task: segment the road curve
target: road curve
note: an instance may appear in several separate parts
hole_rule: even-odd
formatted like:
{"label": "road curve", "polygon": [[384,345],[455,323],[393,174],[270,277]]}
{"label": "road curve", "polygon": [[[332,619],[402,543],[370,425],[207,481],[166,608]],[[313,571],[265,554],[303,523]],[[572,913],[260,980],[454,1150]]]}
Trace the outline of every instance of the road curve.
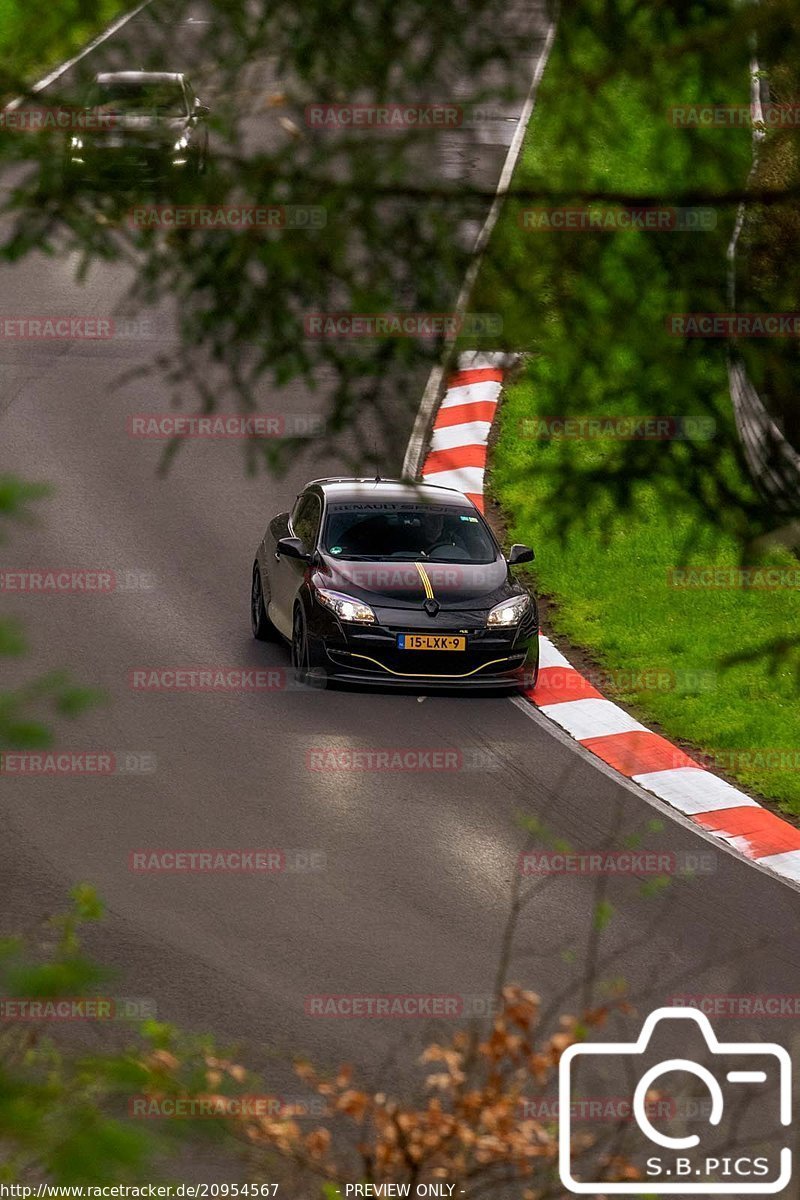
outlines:
{"label": "road curve", "polygon": [[[108,904],[108,918],[89,938],[90,949],[120,972],[119,994],[150,998],[163,1018],[248,1044],[250,1057],[277,1072],[276,1055],[299,1051],[326,1065],[348,1058],[372,1080],[404,1072],[403,1045],[428,1033],[425,1021],[330,1020],[307,1015],[305,998],[325,993],[415,993],[483,997],[491,992],[518,856],[525,842],[518,815],[536,816],[579,851],[603,849],[638,834],[642,845],[677,857],[707,853],[710,871],[644,900],[639,878],[614,878],[604,885],[616,912],[603,943],[602,975],[627,978],[635,1002],[646,1012],[677,994],[800,994],[797,894],[706,840],[633,786],[599,766],[547,721],[500,698],[323,692],[305,689],[175,694],[131,690],[131,669],[186,665],[285,669],[289,659],[282,647],[252,642],[246,604],[253,550],[269,516],[288,505],[308,475],[336,472],[341,461],[295,462],[284,478],[246,478],[236,445],[197,442],[180,455],[166,479],[155,475],[160,446],[127,437],[126,417],[169,408],[169,389],[157,379],[117,386],[119,374],[174,342],[172,313],[153,313],[157,337],[144,343],[0,344],[0,470],[51,481],[56,490],[34,526],[17,530],[2,555],[5,568],[100,567],[149,579],[153,587],[98,595],[6,597],[6,607],[30,627],[31,654],[8,671],[11,684],[56,663],[107,691],[110,703],[58,728],[61,747],[149,753],[157,765],[152,773],[0,781],[4,836],[0,842],[0,900],[3,930],[16,930],[61,906],[66,889],[77,880],[93,881]],[[509,975],[538,991],[554,1007],[578,1004],[598,879],[557,875],[538,891],[520,918]],[[126,278],[116,267],[96,266],[82,286],[74,283],[74,262],[33,257],[0,274],[0,314],[109,314],[125,294]],[[324,856],[324,869],[262,876],[238,874],[137,874],[128,868],[130,852],[143,848],[270,847],[315,851]],[[312,770],[311,749],[455,751],[457,766],[444,770]],[[442,175],[452,178],[453,162],[497,180],[507,141],[483,137],[466,146],[442,148]],[[297,383],[269,396],[272,410],[307,413],[324,405],[326,379],[314,394]],[[792,1043],[795,1021],[722,1021],[720,1031]],[[415,413],[410,405],[401,440],[386,451],[385,471],[398,472]],[[543,23],[539,17],[531,53],[542,43]]]}

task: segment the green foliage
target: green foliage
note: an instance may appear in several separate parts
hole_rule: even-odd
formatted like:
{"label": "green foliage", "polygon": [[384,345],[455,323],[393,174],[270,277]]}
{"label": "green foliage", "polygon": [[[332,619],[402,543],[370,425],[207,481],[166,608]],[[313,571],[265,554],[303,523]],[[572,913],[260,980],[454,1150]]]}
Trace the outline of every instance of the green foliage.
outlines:
{"label": "green foliage", "polygon": [[[798,744],[798,679],[791,661],[800,623],[797,590],[679,590],[669,586],[668,571],[681,565],[739,567],[751,542],[775,524],[749,481],[731,411],[724,342],[675,338],[666,328],[669,313],[726,311],[726,249],[750,166],[750,128],[682,128],[671,123],[669,110],[698,102],[749,106],[751,33],[795,45],[788,5],[635,6],[636,20],[623,39],[596,0],[566,6],[552,58],[545,74],[514,190],[540,194],[537,204],[585,205],[590,196],[647,197],[647,204],[713,206],[717,227],[709,232],[531,232],[520,227],[521,200],[508,202],[472,302],[477,310],[502,307],[510,346],[530,351],[518,381],[508,391],[488,486],[509,516],[509,537],[538,547],[537,584],[557,602],[548,610],[554,629],[587,648],[609,680],[600,686],[670,734],[698,744],[745,783],[800,813],[800,782],[790,762],[781,770],[748,765],[739,752],[789,748]],[[537,437],[537,422],[548,417],[611,417],[626,415],[703,419],[714,434],[704,440],[572,440]],[[796,568],[796,560],[781,548],[749,562]],[[653,670],[674,675],[674,686],[661,689],[635,683]],[[613,683],[618,667],[629,673],[632,683]],[[627,4],[615,7],[621,21]]]}
{"label": "green foliage", "polygon": [[[68,1053],[43,1036],[41,1022],[4,1020],[0,1032],[0,1138],[6,1150],[0,1177],[7,1182],[24,1179],[32,1172],[44,1171],[50,1179],[63,1183],[91,1183],[132,1178],[145,1165],[148,1140],[144,1133],[102,1112],[103,1102],[111,1093],[111,1085],[120,1056],[113,1053],[96,1059],[91,1073],[86,1073],[74,1052]],[[80,953],[77,936],[79,926],[100,914],[100,904],[92,889],[84,885],[74,890],[72,908],[51,923],[51,929],[59,934],[55,944],[44,930],[40,941],[7,938],[0,946],[0,1000],[17,997],[26,1001],[91,995],[107,976]]]}
{"label": "green foliage", "polygon": [[[154,1178],[157,1162],[188,1135],[201,1140],[215,1122],[170,1121],[141,1123],[128,1114],[128,1100],[139,1095],[191,1096],[208,1092],[208,1057],[218,1053],[209,1038],[186,1038],[154,1020],[122,1028],[111,1009],[109,1020],[98,1020],[91,1053],[87,1052],[84,1040],[65,1036],[58,1022],[5,1016],[0,1026],[0,1141],[4,1149],[0,1182],[22,1182],[44,1177],[57,1184],[116,1184]],[[31,1002],[108,996],[109,973],[92,962],[81,950],[80,933],[85,923],[99,919],[103,907],[93,888],[84,884],[73,889],[71,907],[28,938],[8,938],[0,942],[0,1002],[12,1000]],[[218,1153],[233,1154],[235,1146],[219,1143]]]}
{"label": "green foliage", "polygon": [[[46,484],[29,482],[10,475],[0,475],[0,519],[30,519],[30,504],[51,494],[51,488]],[[0,527],[0,536],[2,536],[2,527]]]}
{"label": "green foliage", "polygon": [[[767,205],[752,205],[748,210],[737,252],[737,308],[744,312],[800,313],[800,285],[796,270],[786,268],[800,257],[800,209],[795,198],[792,202]],[[800,128],[797,123],[797,97],[800,92],[800,74],[794,47],[789,43],[770,48],[765,64],[772,118],[759,145],[755,181],[758,187],[796,193],[800,190]],[[739,347],[753,383],[791,442],[800,450],[800,342],[796,337],[743,340]],[[791,123],[781,125],[781,107]]]}
{"label": "green foliage", "polygon": [[[304,119],[307,105],[325,101],[459,102],[453,80],[491,78],[491,83],[477,84],[462,115],[468,125],[475,107],[500,105],[519,94],[519,47],[508,37],[499,0],[470,0],[468,20],[458,4],[429,5],[417,0],[386,0],[318,6],[254,5],[243,0],[210,0],[205,21],[192,26],[191,62],[213,64],[213,73],[194,82],[213,106],[211,170],[200,180],[189,180],[164,194],[134,178],[109,189],[72,186],[60,170],[64,148],[60,136],[0,130],[0,159],[33,165],[7,199],[0,258],[17,262],[32,252],[71,257],[81,278],[99,261],[124,263],[133,281],[125,308],[176,303],[180,312],[180,346],[146,369],[162,373],[176,394],[195,398],[197,412],[232,408],[247,414],[270,402],[273,389],[299,379],[314,387],[324,380],[328,407],[324,438],[255,439],[245,447],[247,468],[284,467],[302,451],[336,451],[356,471],[397,458],[400,431],[417,405],[421,373],[439,358],[443,337],[316,338],[307,336],[306,316],[317,313],[446,313],[452,309],[471,255],[459,229],[485,211],[485,187],[475,193],[459,179],[442,189],[430,129],[363,135],[314,130]],[[325,219],[319,227],[271,230],[180,229],[171,233],[132,226],[127,218],[135,204],[162,202],[316,206]],[[176,15],[143,51],[137,41],[136,63],[154,69],[174,69],[174,30],[185,5],[160,2],[156,16]],[[252,98],[251,64],[260,59],[278,64],[281,92]],[[47,92],[48,104],[78,104],[91,64]],[[20,4],[20,19],[35,35],[36,13]],[[115,38],[116,59],[125,61],[128,34]],[[173,443],[164,454],[165,470],[180,443]],[[258,119],[259,136],[250,138],[253,117]],[[527,31],[518,36],[527,56]]]}
{"label": "green foliage", "polygon": [[[65,673],[54,671],[12,689],[0,690],[0,774],[2,770],[2,750],[36,750],[49,748],[53,743],[53,732],[39,712],[46,708],[58,717],[75,718],[103,699],[103,694],[96,689],[75,684]],[[2,475],[0,480],[0,543],[7,539],[11,521],[23,525],[34,520],[32,504],[52,495],[49,485],[26,481],[10,475]],[[0,617],[0,657],[20,657],[26,653],[27,645],[21,622],[15,618]]]}
{"label": "green foliage", "polygon": [[602,900],[595,905],[593,919],[594,928],[599,932],[605,930],[613,918],[614,912],[614,908],[610,901]]}
{"label": "green foliage", "polygon": [[59,0],[55,5],[36,5],[34,14],[30,0],[0,0],[0,99],[12,96],[50,67],[70,57],[118,15],[134,5],[121,0]]}

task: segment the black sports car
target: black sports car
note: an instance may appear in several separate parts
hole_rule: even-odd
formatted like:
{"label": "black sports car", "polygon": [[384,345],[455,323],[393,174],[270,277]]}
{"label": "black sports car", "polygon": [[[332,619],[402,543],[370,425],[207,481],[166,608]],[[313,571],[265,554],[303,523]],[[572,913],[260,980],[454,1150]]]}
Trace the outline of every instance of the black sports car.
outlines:
{"label": "black sports car", "polygon": [[82,178],[112,175],[154,180],[201,172],[205,168],[208,152],[207,108],[197,98],[187,77],[181,73],[122,71],[97,74],[85,101],[84,120],[67,140],[66,167],[69,175]]}
{"label": "black sports car", "polygon": [[538,669],[538,612],[534,596],[514,579],[509,567],[533,560],[533,551],[527,546],[513,545],[507,560],[478,509],[459,491],[432,485],[374,479],[326,479],[311,481],[299,495],[292,510],[273,518],[258,548],[252,572],[251,617],[253,636],[264,641],[278,634],[291,643],[293,663],[301,681],[320,684],[329,678],[386,685],[460,687],[534,686]]}

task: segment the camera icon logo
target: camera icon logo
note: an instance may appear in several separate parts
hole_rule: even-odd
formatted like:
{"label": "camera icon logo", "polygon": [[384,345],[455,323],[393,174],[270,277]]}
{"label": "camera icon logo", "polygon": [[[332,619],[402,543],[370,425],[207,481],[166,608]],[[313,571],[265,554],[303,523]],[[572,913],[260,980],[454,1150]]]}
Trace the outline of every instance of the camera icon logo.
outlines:
{"label": "camera icon logo", "polygon": [[[647,1017],[636,1043],[583,1043],[570,1046],[561,1057],[559,1071],[559,1168],[562,1185],[573,1194],[592,1195],[693,1194],[734,1196],[775,1194],[787,1186],[792,1176],[792,1150],[786,1145],[772,1156],[728,1155],[723,1157],[701,1148],[699,1135],[673,1136],[654,1127],[647,1111],[647,1096],[660,1077],[674,1071],[693,1075],[705,1085],[710,1096],[709,1125],[720,1126],[726,1105],[721,1081],[737,1089],[744,1084],[755,1087],[777,1081],[778,1122],[786,1128],[791,1124],[791,1059],[784,1047],[773,1043],[723,1043],[718,1040],[707,1016],[694,1008],[661,1007]],[[641,1072],[633,1094],[631,1112],[644,1141],[642,1147],[647,1153],[644,1178],[634,1181],[593,1181],[574,1176],[571,1106],[575,1068],[584,1060],[596,1060],[590,1065],[601,1070],[606,1055],[636,1074],[636,1060],[646,1054],[654,1031],[661,1022],[693,1022],[703,1036],[709,1055],[718,1058],[715,1071],[688,1058],[668,1058]]]}

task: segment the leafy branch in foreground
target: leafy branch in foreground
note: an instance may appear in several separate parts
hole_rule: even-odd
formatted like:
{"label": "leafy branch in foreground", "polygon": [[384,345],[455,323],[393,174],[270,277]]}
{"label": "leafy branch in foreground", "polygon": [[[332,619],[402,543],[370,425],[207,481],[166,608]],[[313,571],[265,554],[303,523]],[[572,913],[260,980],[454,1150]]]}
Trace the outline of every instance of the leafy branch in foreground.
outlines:
{"label": "leafy branch in foreground", "polygon": [[[52,730],[39,715],[42,708],[49,708],[54,715],[73,719],[102,698],[98,690],[74,684],[66,673],[54,671],[12,689],[0,690],[0,750],[23,750],[48,748],[53,742]],[[29,482],[10,475],[0,476],[0,519],[4,522],[16,521],[24,523],[33,520],[31,503],[47,497],[51,491],[46,484]],[[0,617],[0,657],[22,657],[27,649],[21,622],[14,618]],[[3,526],[0,526],[0,541],[3,541]]]}
{"label": "leafy branch in foreground", "polygon": [[[690,886],[691,877],[628,879],[653,911],[633,942],[609,934],[620,902],[615,881],[600,875],[587,898],[584,928],[565,943],[563,929],[538,930],[535,939],[512,950],[523,908],[547,906],[545,891],[559,885],[554,874],[514,874],[506,927],[500,940],[495,992],[481,1019],[453,1016],[430,1024],[404,1048],[403,1081],[360,1083],[350,1064],[325,1073],[306,1059],[296,1060],[293,1073],[302,1083],[288,1096],[289,1062],[275,1061],[267,1078],[247,1068],[247,1051],[220,1049],[210,1037],[187,1035],[150,1017],[121,1025],[112,1001],[107,1018],[71,1024],[69,1037],[40,1011],[25,1019],[9,1002],[95,1002],[109,992],[109,977],[81,950],[81,929],[103,915],[94,889],[84,885],[74,890],[72,908],[26,937],[0,941],[0,1144],[7,1152],[2,1181],[119,1182],[173,1172],[187,1146],[196,1161],[234,1169],[237,1177],[252,1182],[281,1180],[281,1193],[306,1198],[320,1185],[327,1196],[343,1182],[431,1183],[441,1179],[487,1197],[502,1186],[525,1200],[558,1200],[559,1062],[565,1050],[576,1042],[602,1040],[602,1030],[613,1022],[616,1034],[630,1032],[619,1021],[636,1014],[625,980],[619,977],[620,956],[633,946],[651,944],[675,903],[674,883]],[[572,1156],[576,1169],[606,1181],[641,1178],[637,1130],[621,1107],[614,1107],[609,1117],[574,1131]],[[507,980],[509,970],[533,959],[574,964],[573,977],[543,1004],[533,990]],[[622,810],[617,812],[605,851],[654,852],[665,827],[656,819],[621,833]],[[580,853],[555,836],[541,817],[519,818],[526,837],[523,855]],[[667,961],[651,973],[642,1004],[688,983]],[[693,1100],[690,1093],[669,1097],[654,1089],[647,1097],[655,1105]],[[577,1084],[573,1099],[594,1095],[588,1082]],[[727,950],[703,969],[728,968]]]}
{"label": "leafy branch in foreground", "polygon": [[[187,1139],[196,1150],[207,1142],[215,1154],[257,1178],[273,1178],[276,1160],[292,1183],[310,1179],[446,1179],[469,1182],[472,1191],[506,1181],[536,1181],[536,1196],[552,1181],[557,1152],[556,1124],[526,1118],[523,1107],[526,1096],[551,1082],[562,1050],[606,1016],[603,1009],[580,1021],[564,1016],[557,1031],[547,1036],[536,1034],[539,998],[517,986],[505,986],[497,1012],[483,1036],[476,1029],[461,1029],[428,1045],[420,1056],[428,1098],[419,1105],[357,1088],[347,1066],[328,1081],[304,1061],[295,1070],[308,1089],[308,1104],[267,1103],[263,1082],[204,1037],[190,1037],[154,1020],[144,1020],[125,1033],[129,1044],[119,1049],[114,1033],[115,1001],[106,999],[108,1012],[97,1009],[100,988],[108,993],[108,974],[82,953],[81,927],[102,917],[102,906],[91,886],[74,888],[70,909],[27,936],[0,941],[0,1138],[5,1151],[0,1181],[52,1180],[61,1183],[125,1182],[169,1159]],[[47,1017],[63,1001],[96,1017],[103,1032],[101,1047],[90,1052],[58,1033],[58,1022]],[[136,1117],[186,1115],[186,1119],[139,1123]]]}
{"label": "leafy branch in foreground", "polygon": [[[212,110],[212,171],[165,196],[153,196],[137,179],[108,190],[67,186],[58,169],[58,146],[45,134],[0,133],[0,157],[34,166],[10,192],[5,212],[12,218],[0,254],[14,262],[34,252],[73,257],[82,272],[98,261],[116,261],[131,269],[131,306],[177,305],[176,342],[159,361],[177,404],[197,403],[204,414],[232,406],[249,414],[297,378],[321,391],[325,434],[304,441],[255,440],[247,446],[249,466],[285,464],[300,450],[342,453],[355,470],[392,455],[419,393],[419,379],[441,352],[442,338],[316,338],[307,331],[308,314],[414,312],[443,314],[453,307],[472,254],[475,233],[494,194],[493,179],[475,168],[480,142],[492,143],[524,96],[545,29],[540,16],[511,14],[495,0],[431,7],[417,0],[369,5],[305,5],[301,23],[287,8],[212,0],[184,56]],[[553,113],[569,160],[560,174],[531,178],[522,164],[510,188],[511,203],[715,206],[723,217],[748,192],[734,136],[712,137],[706,129],[671,129],[666,109],[672,104],[748,102],[747,67],[751,37],[797,46],[790,0],[747,6],[722,0],[709,6],[628,4],[564,6],[556,43],[572,68],[569,90],[554,101],[544,85],[539,105]],[[326,216],[317,227],[263,231],[182,229],[174,235],[129,225],[134,206],[164,200],[181,204],[313,206]],[[454,130],[354,131],[313,126],[308,108],[354,104],[456,104],[460,118]],[[172,23],[184,6],[158,0],[150,7],[145,67],[170,69]],[[518,274],[520,250],[499,245],[499,260],[530,326],[538,322],[527,262]],[[614,174],[612,128],[617,139],[641,149],[642,178],[621,180]],[[715,240],[694,239],[695,279],[719,276]],[[760,186],[757,198],[766,204],[790,203],[794,180]],[[654,247],[655,270],[680,271],[668,243],[675,233]],[[508,306],[494,305],[487,314],[504,324],[502,341],[516,340]],[[634,261],[623,282],[626,308],[641,283]],[[265,63],[276,63],[262,89],[251,84]],[[589,28],[602,51],[589,60],[584,53]],[[132,54],[123,34],[116,44],[116,58]],[[442,183],[442,159],[455,164]],[[48,93],[47,104],[71,102]],[[648,155],[665,170],[649,170]]]}

